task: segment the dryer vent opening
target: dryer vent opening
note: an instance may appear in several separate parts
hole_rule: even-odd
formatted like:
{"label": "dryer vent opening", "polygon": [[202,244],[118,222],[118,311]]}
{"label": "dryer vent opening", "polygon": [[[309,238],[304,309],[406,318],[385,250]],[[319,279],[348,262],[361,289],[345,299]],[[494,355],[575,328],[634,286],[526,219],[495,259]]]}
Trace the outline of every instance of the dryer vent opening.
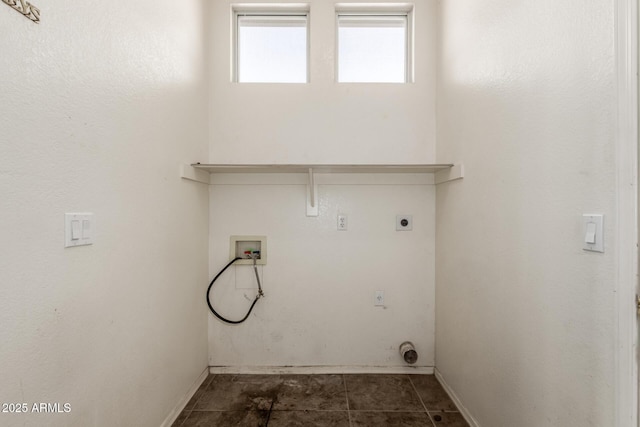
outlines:
{"label": "dryer vent opening", "polygon": [[400,354],[406,363],[411,364],[415,364],[418,358],[418,355],[413,344],[408,341],[401,343],[399,350]]}

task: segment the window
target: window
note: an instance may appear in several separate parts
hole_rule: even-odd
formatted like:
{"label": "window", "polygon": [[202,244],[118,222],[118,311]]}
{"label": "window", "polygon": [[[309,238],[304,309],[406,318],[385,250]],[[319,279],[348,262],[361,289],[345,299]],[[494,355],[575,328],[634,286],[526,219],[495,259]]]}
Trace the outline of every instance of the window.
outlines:
{"label": "window", "polygon": [[272,10],[265,12],[234,10],[235,32],[235,53],[234,81],[243,82],[304,83],[308,81],[308,11],[294,11]]}
{"label": "window", "polygon": [[363,13],[359,12],[347,13],[338,12],[337,18],[338,36],[338,82],[378,82],[401,83],[409,82],[411,74],[410,23],[410,12],[382,13]]}

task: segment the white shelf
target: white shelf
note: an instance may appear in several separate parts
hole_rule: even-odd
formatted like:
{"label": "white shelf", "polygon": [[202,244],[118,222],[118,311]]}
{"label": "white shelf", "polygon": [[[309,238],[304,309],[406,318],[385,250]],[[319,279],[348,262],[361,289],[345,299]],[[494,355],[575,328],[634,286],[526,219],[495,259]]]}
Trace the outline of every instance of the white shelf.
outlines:
{"label": "white shelf", "polygon": [[206,184],[210,184],[212,174],[227,174],[231,173],[246,174],[282,173],[301,174],[308,174],[306,202],[306,216],[318,216],[318,185],[314,177],[315,173],[326,174],[350,174],[354,173],[367,174],[378,174],[382,173],[393,174],[433,174],[432,183],[439,184],[460,179],[464,177],[464,170],[462,164],[362,164],[355,165],[339,164],[330,165],[324,164],[274,164],[270,165],[242,164],[206,164],[197,163],[189,165],[182,165],[181,178]]}
{"label": "white shelf", "polygon": [[308,173],[311,168],[314,173],[434,173],[450,169],[455,165],[452,164],[360,164],[356,165],[352,164],[274,164],[268,165],[234,164],[206,164],[196,163],[191,165],[193,168],[211,173]]}
{"label": "white shelf", "polygon": [[217,174],[309,174],[311,181],[315,173],[326,174],[433,174],[433,183],[439,184],[464,178],[464,169],[462,164],[327,164],[267,164],[263,165],[253,164],[206,164],[196,163],[189,165],[185,164],[181,165],[181,178],[208,184],[211,182],[210,175]]}

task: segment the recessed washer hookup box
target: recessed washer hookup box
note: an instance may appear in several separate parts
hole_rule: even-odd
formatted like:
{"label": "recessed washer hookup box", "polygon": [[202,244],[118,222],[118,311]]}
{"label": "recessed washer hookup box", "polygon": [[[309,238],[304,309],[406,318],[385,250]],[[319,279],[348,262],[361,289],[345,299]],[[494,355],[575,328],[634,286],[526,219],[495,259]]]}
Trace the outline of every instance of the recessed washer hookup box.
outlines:
{"label": "recessed washer hookup box", "polygon": [[237,257],[244,258],[238,261],[233,265],[253,265],[253,260],[245,255],[245,251],[259,251],[260,253],[257,259],[256,265],[266,265],[267,261],[267,253],[266,236],[240,236],[236,235],[234,236],[230,236],[230,244],[229,261]]}

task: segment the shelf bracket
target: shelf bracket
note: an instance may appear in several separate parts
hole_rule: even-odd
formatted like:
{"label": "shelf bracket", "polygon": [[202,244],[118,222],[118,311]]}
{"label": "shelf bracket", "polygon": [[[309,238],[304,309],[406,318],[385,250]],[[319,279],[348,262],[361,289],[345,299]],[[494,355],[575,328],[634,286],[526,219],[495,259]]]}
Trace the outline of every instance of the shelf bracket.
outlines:
{"label": "shelf bracket", "polygon": [[317,185],[314,180],[314,175],[313,168],[308,168],[309,179],[307,184],[306,193],[306,215],[311,217],[318,216],[319,211],[318,206],[318,190]]}
{"label": "shelf bracket", "polygon": [[210,175],[207,171],[199,170],[190,165],[186,164],[182,164],[180,168],[180,176],[181,178],[205,184],[210,184]]}
{"label": "shelf bracket", "polygon": [[435,173],[435,184],[440,184],[461,179],[465,178],[464,177],[464,168],[463,164],[454,164],[451,168],[444,170],[439,171]]}

